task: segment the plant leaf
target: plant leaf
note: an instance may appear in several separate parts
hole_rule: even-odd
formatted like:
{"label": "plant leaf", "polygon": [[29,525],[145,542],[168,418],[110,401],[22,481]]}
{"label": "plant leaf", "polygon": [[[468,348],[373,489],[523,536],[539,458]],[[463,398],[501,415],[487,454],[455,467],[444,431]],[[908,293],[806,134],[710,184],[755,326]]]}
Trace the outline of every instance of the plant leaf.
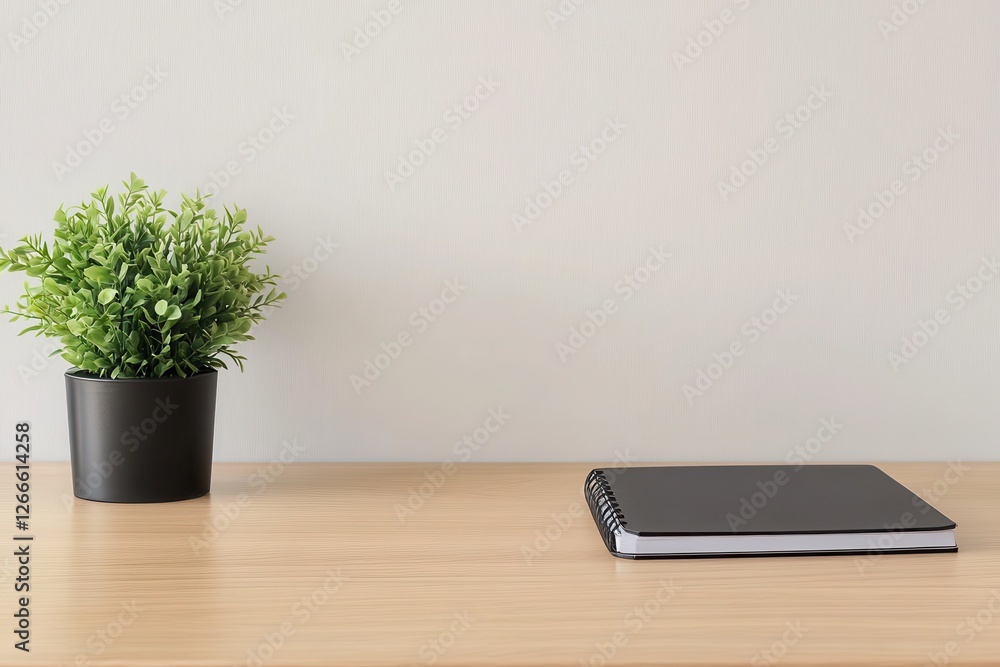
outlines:
{"label": "plant leaf", "polygon": [[264,319],[266,309],[285,296],[276,289],[279,279],[266,265],[260,274],[254,268],[271,238],[258,225],[255,230],[243,230],[248,214],[238,206],[217,210],[207,207],[205,194],[181,195],[176,212],[165,207],[166,191],[149,189],[137,175],[130,174],[117,194],[104,187],[95,188],[90,198],[75,206],[60,206],[54,216],[54,241],[39,234],[24,236],[16,247],[0,249],[0,270],[24,272],[28,279],[14,306],[5,311],[12,321],[31,320],[24,332],[54,337],[61,345],[53,352],[75,366],[108,377],[187,376],[208,368],[225,368],[230,361],[242,370],[244,358],[235,347],[253,339],[252,328]]}
{"label": "plant leaf", "polygon": [[95,265],[86,268],[84,271],[84,275],[99,282],[109,282],[115,279],[115,274],[104,266]]}
{"label": "plant leaf", "polygon": [[116,289],[112,288],[105,288],[99,293],[98,300],[102,305],[106,305],[115,299],[118,293]]}
{"label": "plant leaf", "polygon": [[42,282],[43,288],[48,293],[56,295],[61,295],[65,293],[62,288],[55,280],[50,277],[45,277]]}

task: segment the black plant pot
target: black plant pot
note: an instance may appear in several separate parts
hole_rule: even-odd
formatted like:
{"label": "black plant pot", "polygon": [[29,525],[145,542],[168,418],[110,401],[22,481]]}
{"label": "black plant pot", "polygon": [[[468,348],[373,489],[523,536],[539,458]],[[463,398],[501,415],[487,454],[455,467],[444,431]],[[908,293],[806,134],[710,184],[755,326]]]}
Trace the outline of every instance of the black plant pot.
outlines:
{"label": "black plant pot", "polygon": [[101,378],[80,370],[66,372],[66,381],[71,460],[74,493],[79,498],[103,502],[136,503],[179,501],[203,496],[210,491],[217,381],[218,373],[213,369],[185,378]]}

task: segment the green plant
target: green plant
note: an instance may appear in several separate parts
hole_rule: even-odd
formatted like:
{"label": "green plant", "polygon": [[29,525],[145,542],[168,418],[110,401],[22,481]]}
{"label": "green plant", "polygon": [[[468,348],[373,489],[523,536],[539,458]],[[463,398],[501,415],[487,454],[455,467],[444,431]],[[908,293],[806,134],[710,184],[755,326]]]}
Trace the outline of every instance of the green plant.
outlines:
{"label": "green plant", "polygon": [[262,275],[254,272],[249,265],[273,239],[260,231],[244,231],[246,211],[237,207],[218,218],[197,192],[193,198],[183,195],[178,213],[162,207],[166,191],[153,192],[133,173],[117,200],[102,186],[78,207],[60,208],[53,217],[57,225],[51,247],[39,235],[20,238],[21,245],[7,250],[0,248],[0,270],[22,271],[37,284],[27,282],[14,310],[3,308],[13,321],[25,318],[33,323],[21,332],[61,339],[62,348],[54,352],[76,367],[103,377],[140,377],[185,376],[212,368],[226,368],[225,356],[242,369],[245,358],[233,350],[236,343],[254,339],[247,332],[264,318],[264,309],[286,297],[274,287],[277,277],[267,267]]}

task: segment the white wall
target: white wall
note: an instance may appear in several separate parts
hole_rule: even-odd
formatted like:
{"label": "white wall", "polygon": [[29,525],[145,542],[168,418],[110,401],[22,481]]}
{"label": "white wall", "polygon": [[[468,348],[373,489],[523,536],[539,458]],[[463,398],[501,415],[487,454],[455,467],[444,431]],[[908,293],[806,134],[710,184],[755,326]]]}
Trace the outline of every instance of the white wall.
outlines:
{"label": "white wall", "polygon": [[[246,374],[230,371],[221,378],[217,460],[268,460],[295,439],[305,460],[436,460],[465,458],[453,445],[500,407],[510,418],[473,457],[481,461],[604,460],[725,461],[781,460],[816,434],[825,418],[843,424],[812,460],[997,459],[1000,430],[999,280],[987,281],[971,301],[954,292],[1000,251],[996,222],[1000,3],[891,0],[640,2],[588,1],[557,22],[558,2],[408,2],[354,55],[343,49],[387,2],[175,0],[167,2],[75,1],[47,2],[18,0],[0,8],[0,87],[2,243],[49,228],[59,202],[76,203],[100,183],[120,181],[131,170],[174,195],[218,182],[228,162],[240,170],[221,191],[222,202],[236,202],[277,238],[269,262],[287,278],[288,303],[258,330]],[[0,326],[0,425],[28,418],[35,424],[37,459],[65,459],[67,454],[62,360],[40,361],[46,341],[15,336],[18,326]],[[356,393],[350,378],[402,332],[413,340],[371,385]],[[616,312],[564,362],[556,346],[608,299]],[[889,357],[937,311],[946,322],[913,359],[895,369]],[[404,155],[432,136],[445,139],[412,175],[390,187],[385,176]],[[854,238],[844,228],[898,179],[897,193],[885,214]],[[562,191],[534,221],[519,229],[511,219],[564,172]],[[672,256],[637,292],[615,285],[661,248]],[[466,288],[425,331],[419,316],[449,281]],[[768,153],[764,165],[725,198],[719,190],[750,152]],[[780,289],[796,299],[764,332],[750,333]],[[101,141],[77,166],[57,167],[88,135]],[[477,90],[485,98],[467,119],[448,110]],[[606,150],[590,162],[578,147],[600,138],[610,120]],[[745,352],[724,371],[709,366],[736,341]],[[20,289],[21,275],[3,274],[0,295],[8,304]],[[702,369],[718,376],[699,397],[685,391]],[[245,141],[255,134],[273,140],[259,151]],[[921,169],[911,160],[925,151],[937,161]],[[782,118],[797,111],[810,118],[796,127]],[[677,59],[699,35],[706,46]],[[340,245],[325,262],[322,242]]]}

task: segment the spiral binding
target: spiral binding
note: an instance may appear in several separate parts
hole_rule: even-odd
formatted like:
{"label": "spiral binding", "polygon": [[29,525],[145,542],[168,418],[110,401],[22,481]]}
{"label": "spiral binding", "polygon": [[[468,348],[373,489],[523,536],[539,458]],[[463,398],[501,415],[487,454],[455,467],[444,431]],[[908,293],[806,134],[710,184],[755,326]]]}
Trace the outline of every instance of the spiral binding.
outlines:
{"label": "spiral binding", "polygon": [[589,474],[585,483],[585,496],[600,533],[610,551],[617,551],[616,540],[615,536],[622,531],[627,523],[604,471],[596,468]]}

